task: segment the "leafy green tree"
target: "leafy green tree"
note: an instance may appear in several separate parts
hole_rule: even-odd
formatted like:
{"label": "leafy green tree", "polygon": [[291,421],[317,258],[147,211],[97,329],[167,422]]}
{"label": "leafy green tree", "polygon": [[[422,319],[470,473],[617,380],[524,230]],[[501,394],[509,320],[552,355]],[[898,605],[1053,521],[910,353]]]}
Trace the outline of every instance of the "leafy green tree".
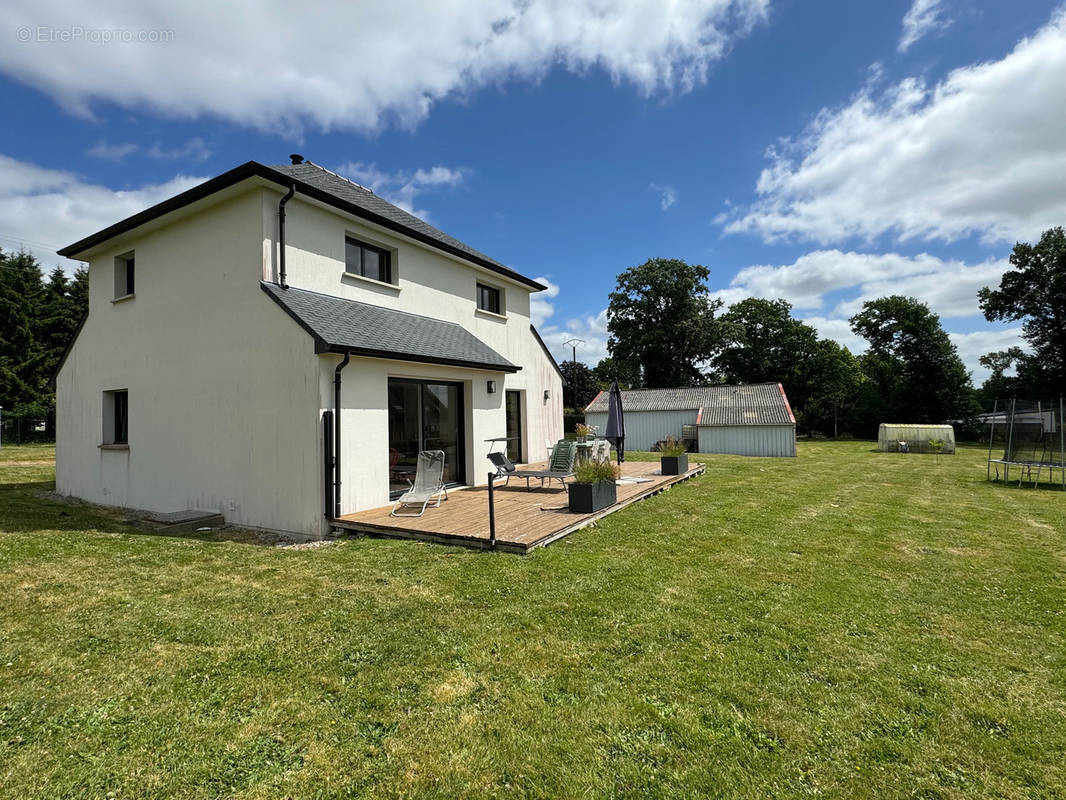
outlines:
{"label": "leafy green tree", "polygon": [[641,265],[629,268],[618,276],[616,290],[610,294],[608,312],[609,352],[612,359],[623,372],[633,376],[637,385],[648,388],[656,388],[698,385],[708,381],[703,372],[722,346],[732,338],[732,329],[714,316],[723,304],[711,298],[706,282],[710,271],[703,265],[690,265],[683,260],[653,258]]}
{"label": "leafy green tree", "polygon": [[818,432],[828,436],[836,436],[840,433],[855,431],[856,422],[855,410],[864,380],[858,359],[845,347],[830,339],[820,339],[809,357],[807,368],[809,391],[804,405],[796,411],[797,423],[800,429],[809,433]]}
{"label": "leafy green tree", "polygon": [[46,379],[42,379],[45,354],[36,335],[37,320],[43,294],[41,271],[34,258],[26,253],[7,254],[0,251],[0,405],[8,412],[16,414],[32,413],[45,410],[46,406],[41,406],[42,395],[47,395]]}
{"label": "leafy green tree", "polygon": [[970,377],[937,316],[923,303],[916,299],[896,295],[865,302],[861,311],[850,319],[853,332],[869,341],[869,351],[859,359],[865,379],[860,400],[861,427],[867,435],[873,434],[880,422],[940,423],[952,419],[967,419],[975,413],[975,399]]}
{"label": "leafy green tree", "polygon": [[1031,355],[1015,348],[1003,354],[989,354],[997,364],[1008,356],[1017,369],[1018,377],[1011,386],[1012,392],[1033,396],[1054,396],[1066,391],[1066,231],[1060,226],[1044,231],[1037,245],[1017,242],[1010,257],[1012,268],[1003,273],[998,289],[982,288],[978,294],[981,309],[988,321],[1023,321],[1023,336],[1032,349]]}
{"label": "leafy green tree", "polygon": [[50,380],[87,307],[87,272],[79,269],[71,279],[57,266],[45,283],[37,260],[26,252],[13,254],[0,252],[0,402],[6,414],[47,420],[49,432],[54,432],[54,396],[50,386]]}
{"label": "leafy green tree", "polygon": [[638,377],[621,364],[610,357],[604,357],[592,370],[593,377],[601,391],[609,389],[612,383],[617,381],[621,389],[628,389],[639,385]]}
{"label": "leafy green tree", "polygon": [[791,317],[791,306],[787,301],[748,298],[731,306],[720,319],[736,326],[738,333],[736,341],[722,350],[715,363],[724,380],[733,383],[782,382],[796,417],[799,430],[809,433],[817,431],[830,435],[850,425],[850,413],[861,377],[855,357],[837,343],[819,338],[816,329]]}
{"label": "leafy green tree", "polygon": [[582,409],[592,401],[600,390],[589,367],[581,362],[565,361],[559,365],[565,382],[564,395],[571,408]]}

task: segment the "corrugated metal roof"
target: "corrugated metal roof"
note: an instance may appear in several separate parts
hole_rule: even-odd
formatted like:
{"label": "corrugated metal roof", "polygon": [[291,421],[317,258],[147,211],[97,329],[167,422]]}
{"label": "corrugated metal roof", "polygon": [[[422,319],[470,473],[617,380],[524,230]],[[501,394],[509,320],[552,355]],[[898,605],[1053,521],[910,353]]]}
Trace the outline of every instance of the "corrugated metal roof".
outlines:
{"label": "corrugated metal roof", "polygon": [[332,296],[293,288],[283,289],[274,284],[260,283],[263,290],[306,330],[314,337],[317,352],[350,352],[362,356],[464,366],[514,373],[520,369],[461,326],[426,317]]}
{"label": "corrugated metal roof", "polygon": [[[653,389],[621,391],[624,411],[654,411],[697,410],[699,425],[790,425],[796,423],[782,386],[778,383],[743,385],[724,385],[670,389]],[[602,392],[585,408],[586,412],[607,412],[608,392]]]}

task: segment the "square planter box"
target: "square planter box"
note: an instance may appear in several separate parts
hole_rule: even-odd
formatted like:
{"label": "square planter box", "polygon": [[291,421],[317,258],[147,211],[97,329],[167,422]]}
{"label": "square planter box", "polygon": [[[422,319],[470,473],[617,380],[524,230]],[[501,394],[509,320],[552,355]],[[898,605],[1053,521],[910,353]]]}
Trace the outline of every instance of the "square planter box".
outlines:
{"label": "square planter box", "polygon": [[572,483],[568,484],[569,504],[569,511],[575,513],[593,513],[616,503],[617,499],[617,488],[614,481],[607,481],[591,484],[580,484]]}
{"label": "square planter box", "polygon": [[664,475],[681,475],[688,471],[688,454],[686,453],[679,456],[661,456],[661,473]]}

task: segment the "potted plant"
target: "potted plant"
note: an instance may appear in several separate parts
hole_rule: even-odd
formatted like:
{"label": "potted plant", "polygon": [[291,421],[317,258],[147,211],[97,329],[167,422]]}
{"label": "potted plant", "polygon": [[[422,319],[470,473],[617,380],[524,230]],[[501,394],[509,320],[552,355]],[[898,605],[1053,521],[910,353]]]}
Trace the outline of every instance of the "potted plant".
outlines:
{"label": "potted plant", "polygon": [[596,427],[588,425],[584,423],[578,423],[575,427],[575,432],[579,442],[585,442],[588,436],[594,434]]}
{"label": "potted plant", "polygon": [[684,442],[673,436],[669,436],[661,445],[661,474],[666,475],[681,475],[688,471],[688,459],[687,448]]}
{"label": "potted plant", "polygon": [[619,474],[616,466],[608,461],[595,461],[591,460],[575,466],[574,481],[568,484],[569,510],[575,513],[593,513],[616,503],[617,497],[616,480]]}

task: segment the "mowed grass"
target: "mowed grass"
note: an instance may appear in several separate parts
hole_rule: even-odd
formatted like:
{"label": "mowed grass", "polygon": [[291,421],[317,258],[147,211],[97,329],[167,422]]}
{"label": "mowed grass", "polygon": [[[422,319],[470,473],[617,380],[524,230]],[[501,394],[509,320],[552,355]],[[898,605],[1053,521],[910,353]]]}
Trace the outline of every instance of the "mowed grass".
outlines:
{"label": "mowed grass", "polygon": [[149,535],[124,527],[119,515],[42,500],[54,476],[47,465],[0,463],[0,796],[15,797],[283,797],[1066,797],[1066,493],[987,483],[983,450],[965,448],[955,457],[877,454],[867,442],[801,443],[797,460],[704,457],[708,473],[524,558],[412,542],[360,539],[304,550]]}

